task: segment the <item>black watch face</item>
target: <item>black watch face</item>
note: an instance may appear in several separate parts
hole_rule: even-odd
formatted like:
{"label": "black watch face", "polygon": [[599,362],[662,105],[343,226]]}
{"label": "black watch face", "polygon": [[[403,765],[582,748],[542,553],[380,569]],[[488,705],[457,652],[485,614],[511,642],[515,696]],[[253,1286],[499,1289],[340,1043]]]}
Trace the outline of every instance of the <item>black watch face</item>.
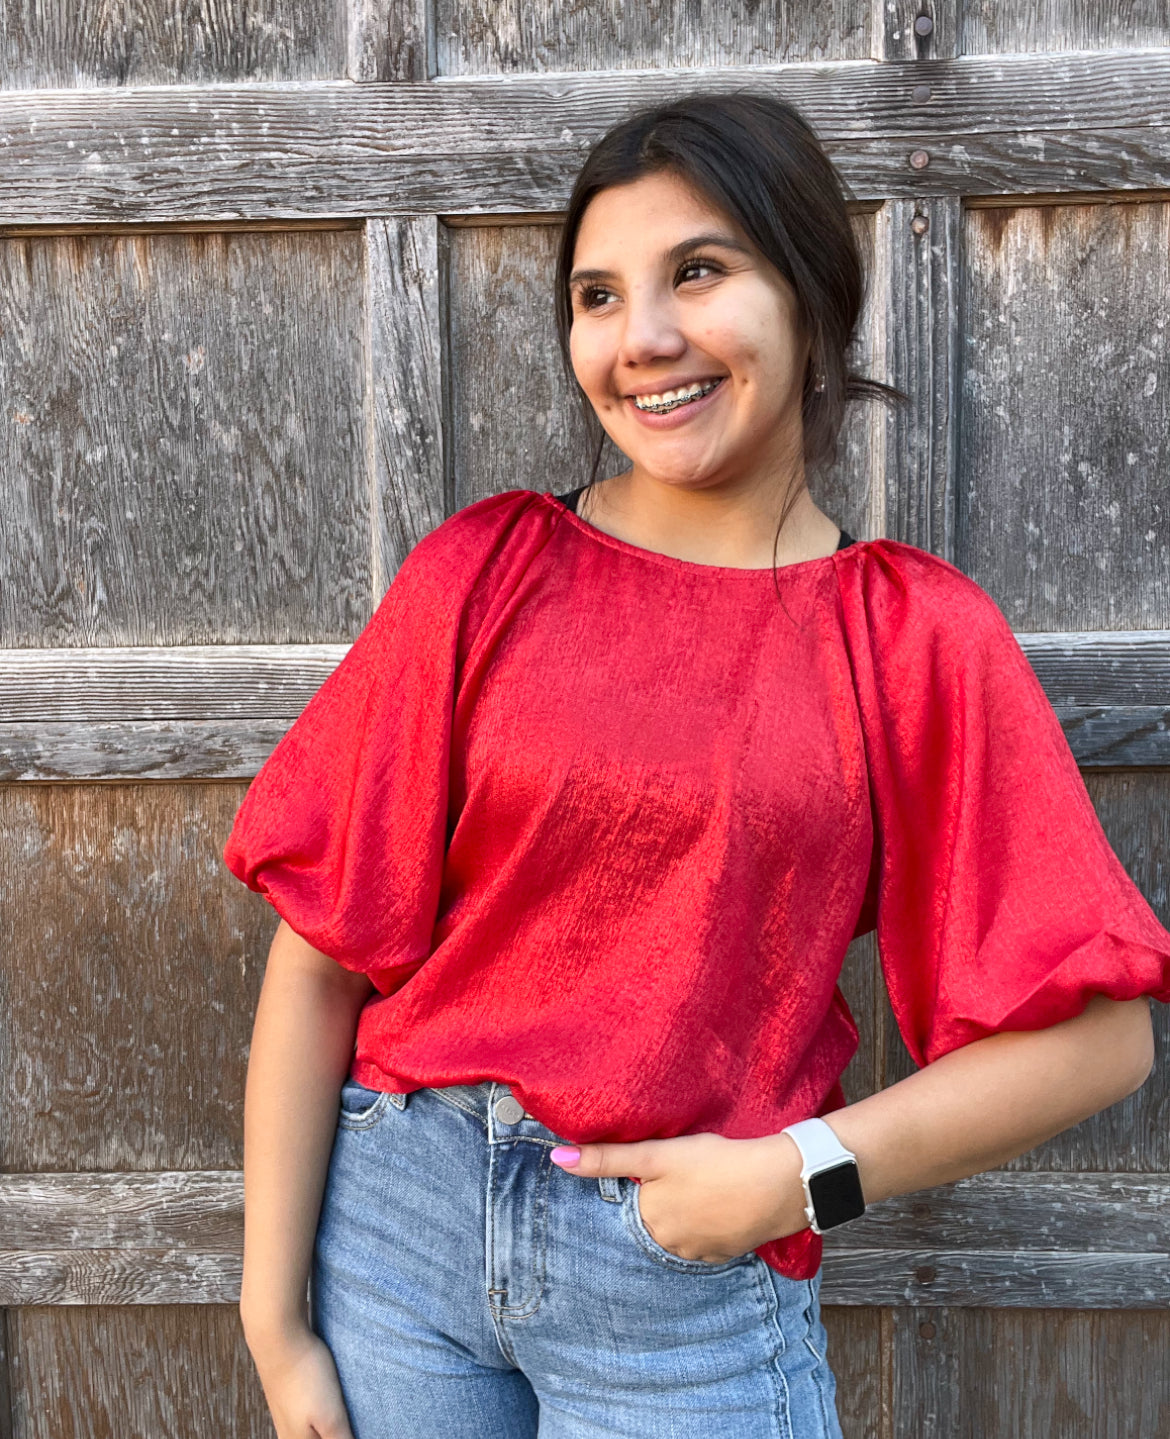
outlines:
{"label": "black watch face", "polygon": [[864,1212],[865,1205],[856,1164],[848,1161],[810,1177],[808,1183],[819,1229],[825,1230],[861,1216]]}

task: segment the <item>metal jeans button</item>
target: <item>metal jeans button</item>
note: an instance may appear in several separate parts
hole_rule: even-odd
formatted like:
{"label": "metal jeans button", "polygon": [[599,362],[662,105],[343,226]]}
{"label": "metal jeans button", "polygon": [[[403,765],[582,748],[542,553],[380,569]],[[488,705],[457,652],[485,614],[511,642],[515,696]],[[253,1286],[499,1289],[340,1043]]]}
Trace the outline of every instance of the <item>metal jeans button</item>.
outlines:
{"label": "metal jeans button", "polygon": [[514,1124],[524,1117],[525,1111],[522,1104],[511,1095],[503,1095],[497,1099],[494,1105],[494,1112],[497,1119],[504,1124]]}

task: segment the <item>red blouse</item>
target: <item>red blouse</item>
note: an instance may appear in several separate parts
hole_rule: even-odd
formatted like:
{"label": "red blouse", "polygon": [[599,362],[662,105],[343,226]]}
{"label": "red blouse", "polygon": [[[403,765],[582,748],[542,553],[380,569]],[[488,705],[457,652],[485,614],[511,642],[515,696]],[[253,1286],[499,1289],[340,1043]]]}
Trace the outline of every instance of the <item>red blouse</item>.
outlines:
{"label": "red blouse", "polygon": [[[606,536],[548,493],[514,489],[467,505],[415,545],[363,632],[270,756],[245,796],[223,854],[233,874],[266,897],[297,934],[376,986],[360,1015],[351,1075],[365,1086],[401,1092],[492,1078],[508,1082],[527,1110],[565,1140],[624,1142],[704,1131],[753,1138],[843,1106],[839,1077],[857,1045],[857,1030],[837,983],[847,945],[874,928],[894,1016],[918,1066],[994,1031],[1037,1029],[1079,1014],[1091,994],[1170,1000],[1170,938],[1108,844],[1056,715],[1001,611],[986,592],[951,564],[909,544],[878,538],[776,571],[741,569],[682,561]],[[808,1229],[755,1251],[783,1275],[809,1278],[820,1264],[821,1240]]]}

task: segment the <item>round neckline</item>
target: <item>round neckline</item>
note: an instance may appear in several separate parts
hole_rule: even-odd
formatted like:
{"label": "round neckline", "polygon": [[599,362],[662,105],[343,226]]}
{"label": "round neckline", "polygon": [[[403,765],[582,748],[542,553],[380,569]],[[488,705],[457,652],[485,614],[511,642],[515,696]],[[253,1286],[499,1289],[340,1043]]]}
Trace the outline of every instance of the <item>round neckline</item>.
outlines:
{"label": "round neckline", "polygon": [[681,571],[704,573],[718,577],[734,576],[756,581],[761,576],[779,575],[792,570],[805,570],[812,566],[835,565],[838,556],[868,542],[855,538],[852,544],[827,555],[770,567],[745,567],[713,565],[702,562],[685,560],[631,544],[591,525],[549,491],[536,493],[550,505],[579,532],[621,553]]}

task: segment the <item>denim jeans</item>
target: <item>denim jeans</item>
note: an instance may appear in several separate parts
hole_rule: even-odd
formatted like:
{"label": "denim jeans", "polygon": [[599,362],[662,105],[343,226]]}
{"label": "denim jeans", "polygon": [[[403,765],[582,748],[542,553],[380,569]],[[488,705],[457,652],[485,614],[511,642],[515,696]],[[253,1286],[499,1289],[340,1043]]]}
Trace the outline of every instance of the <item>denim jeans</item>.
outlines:
{"label": "denim jeans", "polygon": [[403,1095],[374,1091],[346,1079],[311,1263],[310,1321],[333,1355],[356,1439],[583,1439],[588,1436],[655,1439],[841,1439],[818,1299],[820,1280],[789,1280],[751,1252],[717,1263],[680,1258],[654,1241],[640,1217],[638,1184],[628,1178],[586,1178],[561,1169],[548,1158],[552,1146],[565,1141],[527,1114],[503,1082],[422,1089]]}

